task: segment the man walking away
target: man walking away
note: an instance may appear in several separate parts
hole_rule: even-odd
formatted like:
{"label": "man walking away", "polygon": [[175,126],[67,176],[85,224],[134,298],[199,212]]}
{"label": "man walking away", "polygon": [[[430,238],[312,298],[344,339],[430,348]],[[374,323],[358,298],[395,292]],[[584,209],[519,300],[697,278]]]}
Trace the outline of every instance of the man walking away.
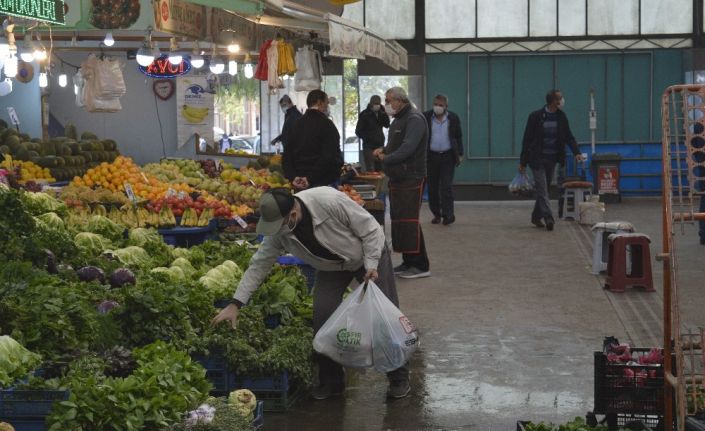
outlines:
{"label": "man walking away", "polygon": [[282,147],[286,147],[287,142],[287,137],[295,121],[302,117],[301,113],[293,103],[291,99],[288,95],[284,95],[279,101],[280,108],[285,115],[284,123],[282,129],[281,134],[271,141],[271,145],[275,146],[280,142],[282,143]]}
{"label": "man walking away", "polygon": [[384,170],[389,178],[389,192],[392,240],[394,250],[403,254],[403,263],[393,270],[401,278],[411,279],[431,276],[430,267],[422,231],[419,221],[419,214],[422,201],[423,188],[426,175],[426,166],[428,131],[426,120],[422,113],[412,106],[404,89],[400,87],[393,87],[385,93],[386,112],[395,118],[390,127],[386,147],[377,149],[374,153],[384,163]]}
{"label": "man walking away", "polygon": [[532,169],[535,185],[536,200],[531,217],[531,221],[535,226],[552,231],[555,223],[550,206],[549,189],[556,163],[564,165],[566,156],[565,146],[569,145],[578,162],[582,159],[577,143],[570,129],[567,117],[563,111],[565,101],[559,89],[553,89],[546,94],[546,105],[542,108],[531,113],[528,118],[523,137],[520,161],[519,172],[524,173],[527,165]]}
{"label": "man walking away", "polygon": [[432,220],[432,224],[438,224],[442,221],[444,225],[450,225],[455,221],[453,192],[452,188],[455,168],[461,163],[463,152],[462,131],[458,115],[448,110],[448,100],[447,96],[440,94],[434,97],[432,110],[424,112],[429,128],[428,175],[429,193],[429,207],[434,216]]}
{"label": "man walking away", "polygon": [[343,165],[343,158],[340,146],[340,135],[335,125],[329,118],[329,102],[327,94],[320,90],[312,90],[307,97],[307,103],[308,109],[304,115],[294,123],[287,137],[288,141],[285,146],[282,163],[285,176],[293,185],[296,190],[302,190],[306,188],[331,185],[337,182],[340,177],[340,170]]}
{"label": "man walking away", "polygon": [[381,98],[377,95],[373,95],[366,109],[360,112],[355,131],[356,136],[362,140],[364,165],[366,171],[382,171],[382,164],[374,155],[374,150],[383,147],[385,139],[384,135],[383,128],[388,128],[390,124],[390,119],[381,104]]}

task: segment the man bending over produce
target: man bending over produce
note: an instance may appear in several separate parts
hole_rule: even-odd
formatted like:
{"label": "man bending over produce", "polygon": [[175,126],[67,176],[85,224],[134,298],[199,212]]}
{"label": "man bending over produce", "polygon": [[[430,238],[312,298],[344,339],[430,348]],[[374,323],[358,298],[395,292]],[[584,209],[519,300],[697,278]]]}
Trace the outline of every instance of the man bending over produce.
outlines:
{"label": "man bending over produce", "polygon": [[[237,288],[233,301],[212,320],[214,325],[226,320],[235,326],[240,309],[265,279],[279,256],[287,251],[318,270],[313,293],[314,331],[318,331],[341,303],[346,288],[354,278],[359,282],[374,280],[384,294],[398,307],[398,300],[390,254],[385,244],[384,231],[372,215],[344,194],[330,187],[318,187],[305,190],[293,195],[286,189],[281,188],[273,189],[262,195],[260,202],[261,217],[256,231],[266,237],[253,257]],[[322,355],[315,353],[315,360],[319,368],[319,385],[312,393],[312,398],[322,400],[344,392],[344,373],[341,365]],[[403,398],[409,394],[408,364],[387,374],[389,381],[388,398]]]}

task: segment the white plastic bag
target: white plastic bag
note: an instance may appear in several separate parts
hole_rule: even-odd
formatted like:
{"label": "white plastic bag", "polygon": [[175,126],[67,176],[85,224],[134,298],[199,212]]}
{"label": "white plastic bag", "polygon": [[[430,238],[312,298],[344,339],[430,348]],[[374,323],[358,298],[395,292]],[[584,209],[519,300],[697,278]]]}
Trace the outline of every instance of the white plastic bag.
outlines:
{"label": "white plastic bag", "polygon": [[126,95],[126,87],[122,71],[124,66],[119,59],[107,57],[103,59],[95,62],[95,82],[96,96],[103,99],[112,98],[118,98]]}
{"label": "white plastic bag", "polygon": [[415,327],[373,282],[369,282],[366,288],[364,283],[348,296],[318,332],[312,345],[316,351],[347,367],[365,368],[374,367],[377,371],[387,372],[397,369],[406,363],[418,345],[418,334]]}
{"label": "white plastic bag", "polygon": [[366,295],[373,308],[372,315],[373,345],[373,365],[375,370],[386,373],[397,369],[405,364],[409,360],[419,343],[418,333],[415,327],[411,322],[384,294],[374,283],[370,282],[368,286]]}
{"label": "white plastic bag", "polygon": [[365,289],[361,285],[347,297],[320,329],[314,339],[313,346],[316,351],[347,367],[363,368],[371,367],[373,363],[372,352],[372,336],[371,313],[372,309],[369,299],[369,295],[365,295]]}
{"label": "white plastic bag", "polygon": [[529,195],[533,190],[533,183],[529,177],[528,174],[519,172],[521,173],[517,173],[509,185],[509,190],[512,194],[519,195]]}

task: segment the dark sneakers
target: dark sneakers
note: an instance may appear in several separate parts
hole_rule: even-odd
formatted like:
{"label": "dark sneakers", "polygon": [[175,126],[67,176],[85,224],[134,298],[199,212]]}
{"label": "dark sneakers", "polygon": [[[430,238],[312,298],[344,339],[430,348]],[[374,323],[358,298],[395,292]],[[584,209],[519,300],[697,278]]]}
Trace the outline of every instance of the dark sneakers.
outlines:
{"label": "dark sneakers", "polygon": [[546,230],[549,231],[553,231],[554,227],[554,221],[552,220],[547,220],[546,223]]}
{"label": "dark sneakers", "polygon": [[337,397],[343,394],[345,389],[343,384],[336,384],[338,385],[330,384],[322,384],[312,390],[310,397],[315,400],[325,400],[333,397]]}
{"label": "dark sneakers", "polygon": [[401,264],[396,267],[394,267],[394,274],[397,275],[398,275],[407,271],[411,268],[410,267],[404,264]]}
{"label": "dark sneakers", "polygon": [[404,398],[409,395],[410,391],[410,385],[408,379],[398,380],[390,380],[389,387],[387,393],[387,397],[393,399],[399,399]]}
{"label": "dark sneakers", "polygon": [[454,215],[443,219],[443,225],[449,225],[455,222],[455,217]]}
{"label": "dark sneakers", "polygon": [[545,224],[540,220],[533,220],[530,222],[536,226],[536,227],[540,228],[544,228],[545,226]]}

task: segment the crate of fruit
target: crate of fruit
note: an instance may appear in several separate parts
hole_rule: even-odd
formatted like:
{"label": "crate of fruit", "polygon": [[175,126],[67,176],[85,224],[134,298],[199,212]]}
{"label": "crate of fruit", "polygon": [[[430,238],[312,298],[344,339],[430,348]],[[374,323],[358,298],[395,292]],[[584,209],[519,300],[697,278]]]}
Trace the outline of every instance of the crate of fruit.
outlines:
{"label": "crate of fruit", "polygon": [[602,352],[594,352],[594,389],[595,407],[594,412],[598,414],[609,414],[613,413],[626,414],[661,415],[664,409],[664,378],[663,353],[662,349],[632,348],[626,345],[613,345]]}

